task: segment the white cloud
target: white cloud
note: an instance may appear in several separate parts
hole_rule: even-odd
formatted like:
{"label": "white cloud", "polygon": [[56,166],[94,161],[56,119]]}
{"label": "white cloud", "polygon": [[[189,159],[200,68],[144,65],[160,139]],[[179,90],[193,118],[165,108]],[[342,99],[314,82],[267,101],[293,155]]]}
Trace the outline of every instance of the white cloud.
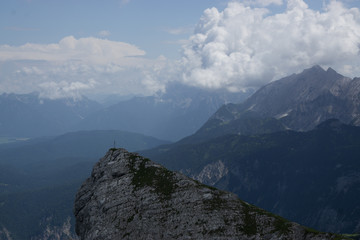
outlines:
{"label": "white cloud", "polygon": [[68,36],[60,40],[59,43],[53,44],[34,44],[28,43],[21,46],[0,45],[0,61],[15,60],[35,60],[57,62],[63,62],[71,60],[74,61],[79,61],[91,64],[105,64],[113,62],[120,63],[118,62],[129,63],[129,57],[141,56],[146,55],[144,51],[131,44],[90,37],[77,39],[72,36]]}
{"label": "white cloud", "polygon": [[[184,74],[183,81],[188,84],[202,87],[215,88],[241,89],[249,87],[258,87],[270,81],[301,70],[315,64],[330,66],[344,74],[351,76],[360,75],[360,57],[359,53],[360,35],[360,12],[358,8],[347,9],[339,1],[330,1],[323,12],[315,11],[309,8],[303,0],[287,0],[287,7],[283,13],[271,15],[267,8],[256,8],[237,2],[232,2],[221,12],[214,8],[205,11],[192,36],[189,43],[184,46],[184,55],[182,61]],[[281,1],[260,1],[265,5],[265,3],[281,3]]]}
{"label": "white cloud", "polygon": [[[327,1],[322,12],[311,10],[303,0],[248,0],[240,2],[232,1],[222,12],[214,8],[205,10],[191,37],[186,41],[180,40],[183,45],[183,56],[178,62],[172,62],[161,56],[156,59],[146,58],[146,52],[132,44],[91,37],[77,39],[71,35],[54,44],[36,44],[30,43],[19,46],[0,45],[0,92],[21,92],[40,91],[43,97],[57,98],[67,96],[76,97],[82,94],[107,93],[125,95],[148,95],[164,90],[168,81],[180,80],[187,84],[207,88],[226,88],[231,91],[236,91],[251,87],[258,87],[271,81],[319,63],[325,67],[330,66],[347,76],[360,76],[360,11],[356,8],[347,8],[338,1]],[[286,1],[285,12],[274,14],[270,10],[270,5],[282,5]],[[172,34],[180,34],[187,30],[181,28],[172,30]],[[111,34],[105,30],[97,34],[104,36]]]}
{"label": "white cloud", "polygon": [[164,89],[164,83],[158,80],[154,83],[155,80],[149,81],[151,74],[151,79],[155,79],[152,69],[156,68],[165,64],[167,60],[162,57],[155,59],[149,59],[145,58],[145,52],[137,47],[128,43],[118,42],[90,37],[77,39],[72,36],[68,36],[53,44],[34,44],[30,43],[20,46],[16,46],[0,45],[0,92],[19,92],[40,91],[42,96],[51,98],[68,97],[74,97],[87,92],[106,92],[124,94],[141,94],[148,95],[159,90]]}

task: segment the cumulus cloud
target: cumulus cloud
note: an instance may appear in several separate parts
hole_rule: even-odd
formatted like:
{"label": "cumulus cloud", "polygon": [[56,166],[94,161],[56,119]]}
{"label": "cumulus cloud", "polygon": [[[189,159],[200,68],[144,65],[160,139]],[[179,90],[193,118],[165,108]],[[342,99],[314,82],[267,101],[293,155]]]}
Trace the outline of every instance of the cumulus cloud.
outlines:
{"label": "cumulus cloud", "polygon": [[148,95],[159,90],[164,90],[164,83],[158,81],[153,85],[149,79],[154,79],[153,69],[163,65],[167,61],[162,57],[155,59],[150,59],[144,58],[146,52],[131,44],[90,37],[77,39],[72,36],[68,36],[53,44],[34,44],[30,43],[20,46],[0,45],[0,92],[18,92],[41,91],[41,96],[50,98],[69,97],[74,97],[87,92],[95,91],[99,93],[104,92],[125,94],[139,94]]}
{"label": "cumulus cloud", "polygon": [[[243,3],[235,2],[230,2],[226,8],[220,12],[217,8],[206,9],[188,43],[183,48],[184,55],[181,61],[183,66],[183,81],[188,84],[208,88],[225,88],[235,91],[250,87],[258,87],[271,81],[311,66],[315,64],[319,64],[325,67],[330,66],[349,76],[360,75],[360,56],[359,52],[360,40],[360,11],[356,8],[347,9],[341,2],[333,0],[326,4],[322,12],[311,10],[303,0],[287,0],[287,6],[283,13],[272,14],[268,8],[256,8]],[[282,1],[271,0],[253,1],[264,6],[270,4],[281,4]]]}
{"label": "cumulus cloud", "polygon": [[[36,44],[30,43],[19,46],[0,45],[0,92],[14,92],[21,93],[40,90],[41,96],[50,98],[69,97],[77,97],[82,94],[93,93],[101,93],[127,95],[149,95],[165,90],[167,82],[179,80],[186,84],[213,89],[225,88],[231,91],[238,91],[248,88],[256,88],[279,78],[318,64],[324,67],[331,67],[343,74],[351,77],[360,75],[360,11],[356,8],[347,8],[341,2],[333,0],[325,2],[324,8],[321,12],[310,9],[304,0],[244,0],[230,2],[223,11],[213,8],[205,10],[191,37],[185,41],[181,40],[183,47],[183,57],[174,63],[162,56],[155,59],[147,59],[145,51],[132,44],[92,37],[78,39],[72,36],[67,36],[56,43],[48,44]],[[182,34],[189,30],[185,27],[168,30],[173,34]],[[281,5],[284,10],[280,13],[271,12],[273,5]],[[98,35],[104,37],[111,33],[102,30]],[[130,1],[120,1],[125,3]]]}

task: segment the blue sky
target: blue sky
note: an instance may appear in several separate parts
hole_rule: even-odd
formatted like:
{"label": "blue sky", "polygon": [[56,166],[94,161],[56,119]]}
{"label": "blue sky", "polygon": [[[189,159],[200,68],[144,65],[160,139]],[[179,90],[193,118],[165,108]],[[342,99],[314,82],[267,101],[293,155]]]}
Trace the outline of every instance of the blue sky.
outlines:
{"label": "blue sky", "polygon": [[71,96],[104,94],[135,95],[149,95],[165,90],[168,82],[177,81],[193,86],[211,89],[225,88],[231,91],[239,91],[249,88],[256,88],[276,79],[318,64],[325,68],[330,67],[349,77],[360,76],[360,0],[239,0],[235,1],[213,0],[103,0],[1,0],[0,8],[0,93],[7,92],[25,93],[35,91],[40,92],[41,96],[53,98]]}
{"label": "blue sky", "polygon": [[192,32],[194,27],[205,9],[211,7],[222,9],[226,6],[227,1],[211,0],[179,0],[132,0],[128,1],[114,0],[41,0],[1,0],[0,5],[0,44],[19,45],[27,43],[54,43],[66,36],[83,37],[100,37],[133,44],[146,51],[149,57],[155,57],[159,55],[166,55],[172,57],[178,57],[179,46],[178,41],[187,38]]}

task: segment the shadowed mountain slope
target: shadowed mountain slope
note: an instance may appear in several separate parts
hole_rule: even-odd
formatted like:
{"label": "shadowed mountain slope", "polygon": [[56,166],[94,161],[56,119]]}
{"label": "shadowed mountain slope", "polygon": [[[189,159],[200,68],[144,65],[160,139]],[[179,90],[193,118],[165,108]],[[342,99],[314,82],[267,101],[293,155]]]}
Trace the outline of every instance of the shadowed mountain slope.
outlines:
{"label": "shadowed mountain slope", "polygon": [[261,88],[245,101],[239,104],[227,104],[222,107],[193,135],[181,141],[185,143],[197,142],[222,135],[231,134],[238,134],[247,135],[274,132],[286,129],[301,131],[307,131],[313,129],[322,122],[328,119],[335,118],[345,123],[349,124],[360,125],[360,78],[351,79],[343,76],[330,68],[326,71],[319,66],[315,66],[305,70],[301,73],[292,75],[273,82]]}
{"label": "shadowed mountain slope", "polygon": [[312,131],[306,132],[285,131],[268,134],[247,136],[233,135],[227,135],[196,144],[178,144],[162,146],[152,150],[142,152],[143,155],[171,169],[179,171],[202,182],[236,193],[239,197],[251,203],[292,220],[322,231],[360,233],[360,207],[358,199],[360,195],[360,127],[351,126],[343,124],[337,120],[328,120]]}

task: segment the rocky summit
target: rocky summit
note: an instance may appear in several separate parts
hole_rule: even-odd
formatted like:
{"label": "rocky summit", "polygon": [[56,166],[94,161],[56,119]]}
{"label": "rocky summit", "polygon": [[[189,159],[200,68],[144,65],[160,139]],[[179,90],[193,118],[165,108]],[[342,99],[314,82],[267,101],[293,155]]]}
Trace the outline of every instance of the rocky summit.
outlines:
{"label": "rocky summit", "polygon": [[342,239],[341,236],[325,233],[320,233],[284,219],[249,204],[241,200],[234,194],[206,186],[179,173],[173,172],[135,153],[131,153],[123,149],[110,149],[107,153],[94,167],[91,175],[82,185],[76,196],[74,212],[76,219],[76,232],[80,238],[88,240],[97,239],[101,240],[124,239]]}

